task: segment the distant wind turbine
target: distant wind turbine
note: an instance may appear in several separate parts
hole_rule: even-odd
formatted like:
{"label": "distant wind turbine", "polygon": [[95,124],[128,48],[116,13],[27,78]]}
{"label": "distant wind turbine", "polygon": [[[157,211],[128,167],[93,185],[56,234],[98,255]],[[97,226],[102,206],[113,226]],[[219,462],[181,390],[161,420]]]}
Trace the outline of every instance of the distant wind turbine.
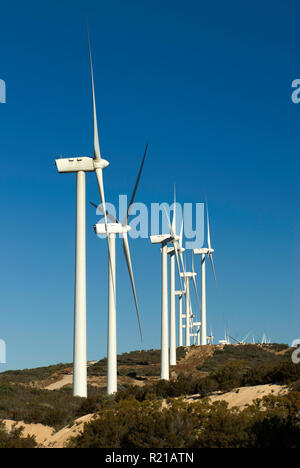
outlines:
{"label": "distant wind turbine", "polygon": [[206,300],[206,256],[208,255],[210,260],[215,281],[216,285],[217,285],[215,270],[214,266],[213,257],[214,250],[211,245],[210,228],[209,216],[208,209],[208,204],[207,206],[207,240],[208,248],[195,249],[194,252],[195,255],[201,255],[202,259],[201,265],[202,263],[201,290],[201,299],[202,321],[201,319],[202,325],[202,333],[201,344],[206,346],[207,342],[207,323]]}
{"label": "distant wind turbine", "polygon": [[[181,275],[178,252],[179,249],[178,244],[179,238],[174,232],[167,212],[165,211],[170,229],[170,234],[155,235],[150,237],[151,243],[154,244],[161,244],[162,273],[161,296],[161,380],[169,380],[169,324],[168,315],[169,311],[168,300],[168,244],[170,243],[174,244],[175,257],[176,259],[179,275]],[[180,289],[183,289],[182,285]]]}
{"label": "distant wind turbine", "polygon": [[201,322],[195,322],[194,324],[193,318],[194,318],[192,310],[191,298],[190,287],[190,280],[192,280],[197,300],[200,308],[200,302],[197,289],[196,280],[197,273],[194,270],[194,262],[192,258],[192,271],[188,272],[186,271],[180,275],[185,279],[186,301],[185,319],[186,337],[185,344],[188,348],[191,344],[191,337],[193,334],[193,327],[196,326],[201,327]]}
{"label": "distant wind turbine", "polygon": [[[176,295],[179,295],[179,302],[181,309],[181,317],[179,317],[179,323],[182,323],[182,299],[185,292],[181,290],[176,292],[175,264],[176,254],[176,250],[179,255],[182,259],[182,254],[185,250],[182,245],[183,239],[183,224],[182,222],[181,233],[180,231],[179,241],[175,243],[170,247],[168,249],[168,254],[170,257],[170,365],[175,366],[177,361],[176,358]],[[174,191],[174,198],[172,228],[172,232],[177,239],[176,230],[176,191]],[[182,329],[180,324],[179,327],[179,334],[181,337],[182,342]],[[179,273],[180,275],[180,266],[178,262]]]}

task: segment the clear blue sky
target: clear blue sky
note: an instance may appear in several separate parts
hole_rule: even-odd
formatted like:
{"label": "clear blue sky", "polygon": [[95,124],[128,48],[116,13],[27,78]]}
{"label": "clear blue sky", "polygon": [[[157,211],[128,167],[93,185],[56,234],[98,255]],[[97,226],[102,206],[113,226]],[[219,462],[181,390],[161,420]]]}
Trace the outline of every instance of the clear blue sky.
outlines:
{"label": "clear blue sky", "polygon": [[[212,2],[167,0],[53,1],[2,2],[0,14],[0,78],[7,82],[7,105],[0,104],[0,188],[1,192],[0,335],[7,343],[8,364],[0,369],[31,367],[72,360],[73,320],[75,176],[58,175],[54,163],[57,154],[92,154],[91,102],[85,20],[88,16],[93,49],[95,80],[102,153],[112,163],[105,173],[106,199],[115,203],[118,194],[131,192],[146,140],[150,142],[150,150],[137,200],[145,203],[171,201],[174,181],[180,202],[202,202],[207,195],[210,205],[211,227],[219,289],[215,291],[212,275],[208,270],[208,320],[217,339],[223,338],[225,321],[234,337],[245,335],[251,328],[260,338],[265,330],[274,341],[289,342],[300,337],[299,304],[299,197],[300,105],[291,103],[291,81],[300,77],[300,53],[299,1]],[[92,227],[97,219],[94,210],[87,208],[88,296],[88,359],[98,359],[106,354],[107,278],[106,242],[95,238]],[[130,243],[141,310],[145,348],[160,347],[160,250],[145,239]],[[118,249],[118,352],[138,349],[140,344],[132,296],[119,240]],[[90,174],[87,181],[88,199],[98,200],[95,176]]]}

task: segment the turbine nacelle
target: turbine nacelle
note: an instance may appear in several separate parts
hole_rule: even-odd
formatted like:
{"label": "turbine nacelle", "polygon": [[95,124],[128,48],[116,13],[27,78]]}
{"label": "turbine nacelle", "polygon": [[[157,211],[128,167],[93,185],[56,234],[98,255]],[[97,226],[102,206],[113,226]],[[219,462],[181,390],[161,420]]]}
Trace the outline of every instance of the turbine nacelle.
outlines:
{"label": "turbine nacelle", "polygon": [[[174,254],[175,252],[176,249],[178,253],[183,253],[185,252],[185,248],[175,248],[175,246],[171,246],[173,247],[169,247],[168,250],[168,254]],[[176,238],[176,242],[178,240],[177,236]]]}
{"label": "turbine nacelle", "polygon": [[197,273],[193,272],[187,272],[183,273],[180,273],[180,276],[184,278],[195,278],[197,275]]}
{"label": "turbine nacelle", "polygon": [[94,165],[94,161],[92,158],[88,157],[73,157],[75,158],[70,158],[56,159],[55,163],[57,167],[58,172],[61,173],[73,173],[82,171],[87,172],[94,172],[95,170]]}
{"label": "turbine nacelle", "polygon": [[214,252],[214,249],[210,248],[211,249],[207,248],[201,248],[199,249],[194,249],[194,253],[195,255],[204,254],[210,254]]}
{"label": "turbine nacelle", "polygon": [[187,291],[183,291],[177,290],[179,291],[175,291],[175,296],[181,296],[187,293],[185,292]]}
{"label": "turbine nacelle", "polygon": [[128,233],[131,229],[131,227],[127,225],[128,226],[123,226],[119,223],[109,223],[106,225],[102,223],[97,223],[94,227],[94,229],[95,233],[100,235],[121,234]]}
{"label": "turbine nacelle", "polygon": [[102,169],[106,168],[110,163],[104,159],[96,160],[90,157],[74,157],[72,158],[62,158],[56,159],[55,163],[57,167],[58,173],[74,173],[82,171],[87,172],[93,172],[97,169]]}
{"label": "turbine nacelle", "polygon": [[152,244],[158,244],[162,243],[165,244],[175,242],[179,240],[178,236],[173,237],[171,234],[165,234],[163,235],[158,235],[150,236],[150,240]]}

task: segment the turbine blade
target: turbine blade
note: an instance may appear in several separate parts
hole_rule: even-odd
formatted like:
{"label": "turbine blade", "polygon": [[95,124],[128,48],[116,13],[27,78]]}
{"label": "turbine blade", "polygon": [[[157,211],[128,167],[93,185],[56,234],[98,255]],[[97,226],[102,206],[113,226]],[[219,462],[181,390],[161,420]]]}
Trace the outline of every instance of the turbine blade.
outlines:
{"label": "turbine blade", "polygon": [[211,245],[210,230],[209,216],[208,207],[208,203],[207,205],[207,237],[208,247],[209,251],[211,249]]}
{"label": "turbine blade", "polygon": [[103,173],[102,169],[97,168],[96,170],[96,174],[98,185],[99,193],[102,205],[102,207],[105,223],[106,231],[107,233],[107,213],[105,199],[104,190],[103,177]]}
{"label": "turbine blade", "polygon": [[[176,259],[177,268],[180,282],[181,289],[183,292],[183,285],[181,275],[181,273],[179,259],[177,248],[174,244],[174,248]],[[185,271],[183,271],[183,272],[185,276]]]}
{"label": "turbine blade", "polygon": [[240,344],[240,342],[231,336],[229,334],[229,338],[230,338],[239,344]]}
{"label": "turbine blade", "polygon": [[[187,287],[186,284],[187,280],[181,251],[177,241],[175,240],[173,244],[174,246],[174,250],[176,258],[176,262],[178,271],[181,289],[182,291],[183,289],[183,285],[181,275],[180,265],[179,261],[178,250],[180,254],[181,265],[182,263],[182,268],[184,276],[185,290],[184,288],[185,292]],[[176,236],[174,232],[167,212],[165,208],[164,208],[167,219],[172,237],[176,240]],[[184,304],[182,305],[186,306],[186,297],[184,294]]]}
{"label": "turbine blade", "polygon": [[215,283],[217,288],[217,282],[215,270],[214,266],[213,257],[211,253],[209,253],[209,256],[213,272]]}
{"label": "turbine blade", "polygon": [[137,179],[132,195],[127,211],[126,216],[123,222],[123,226],[126,226],[128,222],[128,220],[130,213],[131,208],[134,202],[134,201],[138,187],[142,173],[148,148],[148,144],[147,142],[145,149],[141,165],[139,171]]}
{"label": "turbine blade", "polygon": [[[200,311],[200,318],[201,316],[201,305],[198,293],[196,280],[194,275],[192,278],[195,292],[199,309]],[[192,253],[192,271],[193,275],[195,273],[194,264],[194,253]]]}
{"label": "turbine blade", "polygon": [[[109,266],[111,277],[113,277],[113,275],[111,259],[112,258],[110,244],[108,236],[108,230],[107,215],[105,199],[104,190],[103,177],[103,173],[102,169],[97,168],[96,170],[96,174],[98,185],[99,192],[102,205],[103,212],[105,224],[106,236],[108,248],[109,264]],[[113,291],[114,293],[114,299],[116,296],[115,291]]]}
{"label": "turbine blade", "polygon": [[248,338],[250,335],[252,331],[253,330],[251,330],[242,341],[242,343],[245,343]]}
{"label": "turbine blade", "polygon": [[[106,214],[108,219],[114,223],[120,224],[118,220],[106,210]],[[97,209],[99,209],[104,216],[104,211],[102,206],[101,205],[97,205],[94,203],[90,201],[89,203]]]}
{"label": "turbine blade", "polygon": [[173,231],[176,235],[176,186],[174,186],[174,204],[173,216],[172,225]]}
{"label": "turbine blade", "polygon": [[132,265],[129,246],[127,232],[123,232],[123,249],[126,261],[129,274],[133,293],[134,297],[135,304],[138,322],[139,329],[141,338],[141,342],[143,340],[142,336],[142,332],[140,320],[140,316],[137,298],[135,285],[132,267]]}
{"label": "turbine blade", "polygon": [[180,249],[182,249],[183,243],[183,219],[182,221],[180,234],[180,238],[179,243]]}
{"label": "turbine blade", "polygon": [[94,83],[93,67],[92,58],[91,47],[89,31],[88,29],[88,34],[89,54],[90,60],[91,82],[92,91],[93,109],[93,114],[94,136],[94,159],[96,160],[100,160],[101,158],[98,130],[96,106],[95,94]]}
{"label": "turbine blade", "polygon": [[196,296],[197,300],[197,303],[199,308],[200,314],[200,318],[201,316],[201,303],[199,297],[197,286],[196,280],[194,276],[191,278],[193,279],[193,283]]}

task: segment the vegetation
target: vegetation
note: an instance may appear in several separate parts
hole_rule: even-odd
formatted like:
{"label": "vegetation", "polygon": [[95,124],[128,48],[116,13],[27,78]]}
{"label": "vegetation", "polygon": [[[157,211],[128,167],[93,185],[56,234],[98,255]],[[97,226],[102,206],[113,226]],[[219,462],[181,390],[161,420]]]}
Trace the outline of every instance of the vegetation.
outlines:
{"label": "vegetation", "polygon": [[238,387],[250,386],[268,384],[290,384],[298,382],[299,386],[300,372],[300,366],[288,361],[273,365],[250,367],[243,361],[233,361],[221,367],[216,371],[205,377],[199,377],[193,374],[180,374],[178,378],[167,381],[160,381],[155,384],[139,387],[131,386],[119,392],[116,397],[117,401],[133,396],[139,401],[144,401],[151,395],[157,398],[167,398],[178,397],[186,395],[200,394],[201,398],[207,396],[213,392],[218,391],[226,392]]}
{"label": "vegetation", "polygon": [[[291,356],[291,352],[286,345],[264,345],[266,346],[248,344],[246,345],[227,345],[223,348],[217,348],[212,356],[207,359],[203,365],[197,367],[198,370],[204,372],[213,372],[229,363],[238,361],[239,362],[244,361],[250,367],[254,367],[262,365],[274,365],[274,364],[290,360]],[[286,353],[279,355],[275,352],[279,352],[286,351]]]}
{"label": "vegetation", "polygon": [[220,402],[209,405],[205,400],[198,403],[188,404],[180,400],[168,401],[168,406],[164,407],[156,400],[147,400],[139,402],[133,398],[122,400],[117,403],[110,401],[102,404],[97,418],[85,426],[84,431],[77,437],[70,441],[69,447],[74,448],[210,448],[300,448],[300,429],[299,422],[300,394],[293,393],[288,396],[267,398],[263,400],[264,411],[261,411],[259,402],[242,411],[228,408],[226,402]]}
{"label": "vegetation", "polygon": [[[119,375],[128,375],[133,372],[135,372],[137,376],[160,376],[160,350],[155,350],[150,350],[135,351],[128,353],[124,353],[117,356],[118,369]],[[88,368],[88,376],[105,376],[107,371],[107,359],[105,358]],[[177,349],[177,359],[183,359],[186,353],[186,348],[182,347]]]}
{"label": "vegetation", "polygon": [[5,429],[4,425],[0,420],[0,448],[35,448],[37,444],[34,437],[30,436],[24,437],[23,434],[23,429],[14,427],[11,432],[8,433]]}
{"label": "vegetation", "polygon": [[[213,355],[204,359],[204,363],[196,369],[194,364],[180,365],[177,370],[184,371],[169,381],[146,382],[148,376],[159,376],[160,352],[155,350],[128,353],[118,356],[119,374],[146,381],[143,386],[123,385],[115,396],[107,397],[105,388],[89,387],[89,399],[73,398],[69,385],[57,391],[50,391],[37,387],[40,383],[71,371],[69,365],[60,365],[30,370],[0,373],[0,419],[10,419],[27,423],[41,423],[58,429],[72,424],[75,419],[90,413],[97,414],[96,418],[86,425],[82,434],[71,440],[70,447],[136,448],[140,447],[161,448],[167,447],[202,448],[216,447],[229,448],[274,447],[299,448],[300,434],[300,365],[293,364],[290,358],[291,350],[284,345],[256,346],[252,345],[215,347]],[[268,396],[243,410],[229,409],[225,402],[210,404],[206,397],[215,392],[226,392],[241,387],[275,383],[289,385],[289,394],[280,397]],[[33,438],[23,437],[22,430],[14,428],[8,435],[0,423],[0,447],[33,447],[37,444]],[[89,376],[100,376],[106,374],[106,360],[104,359],[89,368]],[[183,401],[183,396],[199,394],[200,399],[193,403]],[[180,358],[185,356],[186,350],[182,347],[179,352]]]}
{"label": "vegetation", "polygon": [[65,373],[67,368],[72,368],[72,364],[58,364],[56,365],[32,369],[17,370],[0,373],[0,384],[28,384],[41,381],[50,379],[54,375],[58,373]]}
{"label": "vegetation", "polygon": [[0,419],[11,419],[15,421],[22,421],[26,423],[39,423],[59,429],[71,423],[77,418],[82,416],[88,413],[97,411],[98,405],[101,400],[105,398],[104,390],[96,389],[92,387],[89,388],[89,399],[74,398],[71,394],[71,389],[68,388],[57,391],[50,391],[38,389],[21,385],[10,385],[2,384],[0,387]]}

